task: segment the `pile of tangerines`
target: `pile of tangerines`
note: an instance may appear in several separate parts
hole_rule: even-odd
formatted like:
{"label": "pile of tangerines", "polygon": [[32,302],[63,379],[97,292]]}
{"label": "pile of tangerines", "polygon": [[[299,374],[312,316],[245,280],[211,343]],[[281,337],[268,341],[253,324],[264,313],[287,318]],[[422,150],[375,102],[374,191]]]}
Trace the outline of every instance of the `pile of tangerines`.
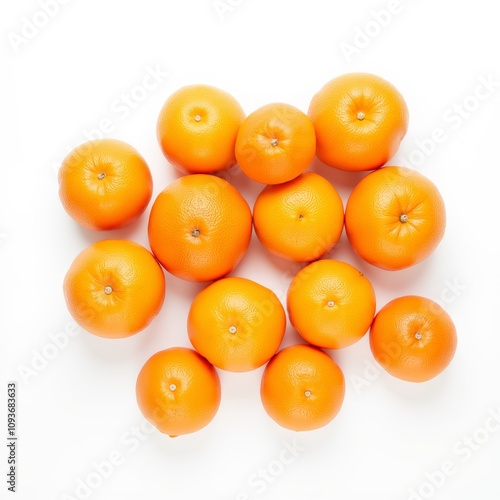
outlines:
{"label": "pile of tangerines", "polygon": [[[420,296],[399,297],[376,313],[375,291],[368,278],[349,263],[320,258],[337,244],[344,227],[350,243],[362,259],[379,268],[395,271],[414,265],[429,256],[441,241],[445,228],[445,206],[435,184],[413,169],[384,165],[395,154],[408,128],[408,111],[404,99],[392,84],[372,74],[354,73],[332,79],[312,99],[307,115],[289,104],[271,103],[246,116],[238,102],[225,91],[205,85],[186,86],[169,97],[160,113],[157,127],[158,141],[168,161],[185,174],[166,187],[156,198],[149,215],[148,234],[151,251],[129,240],[105,239],[89,246],[76,257],[64,279],[64,292],[69,312],[82,327],[95,335],[114,339],[130,336],[144,329],[161,309],[165,293],[165,270],[181,279],[211,283],[193,299],[187,320],[187,332],[194,349],[177,347],[160,351],[147,360],[139,374],[136,387],[138,404],[145,417],[163,433],[174,436],[196,431],[211,422],[220,404],[220,384],[216,368],[236,372],[253,370],[267,363],[261,382],[261,400],[266,411],[278,424],[293,430],[311,430],[325,425],[336,416],[344,400],[345,384],[343,372],[324,349],[341,349],[353,344],[370,331],[370,347],[376,359],[392,376],[418,383],[435,377],[450,363],[456,348],[456,330],[450,317],[437,303]],[[102,139],[77,146],[65,159],[59,173],[60,195],[64,208],[75,221],[94,230],[111,230],[130,224],[144,212],[152,197],[152,177],[146,161],[132,146],[118,140]],[[249,279],[229,275],[247,252],[253,228],[262,245],[278,257],[306,264],[291,281],[287,297],[288,320],[307,343],[280,349],[287,322],[284,308],[273,291]],[[345,207],[334,186],[321,175],[307,170],[315,155],[328,166],[350,171],[371,171],[355,186]],[[265,185],[252,210],[235,187],[215,174],[237,164],[248,177]]]}

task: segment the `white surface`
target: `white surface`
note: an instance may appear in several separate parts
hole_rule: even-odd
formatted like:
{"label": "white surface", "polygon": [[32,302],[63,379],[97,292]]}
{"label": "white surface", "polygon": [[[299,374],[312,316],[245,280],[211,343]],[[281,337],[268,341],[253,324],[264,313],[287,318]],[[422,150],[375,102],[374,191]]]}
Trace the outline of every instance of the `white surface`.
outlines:
{"label": "white surface", "polygon": [[[153,498],[196,499],[360,499],[407,500],[411,488],[437,500],[499,499],[500,432],[482,432],[490,411],[499,411],[500,343],[498,333],[499,268],[497,239],[499,85],[479,102],[471,99],[482,77],[500,82],[498,22],[490,0],[423,2],[360,1],[356,2],[305,1],[221,0],[228,8],[220,19],[212,1],[68,1],[31,40],[14,50],[12,33],[20,35],[24,17],[31,19],[41,10],[38,1],[7,2],[3,7],[1,96],[2,150],[0,198],[1,333],[2,415],[6,413],[6,381],[18,380],[19,499],[84,498],[75,492],[79,478],[99,482],[92,463],[120,457],[120,464],[88,495],[91,500]],[[155,432],[133,437],[134,427],[143,423],[134,395],[135,378],[142,364],[153,353],[168,346],[189,346],[185,326],[190,301],[201,287],[167,276],[168,291],[164,308],[149,329],[129,339],[111,342],[81,332],[36,372],[25,381],[18,370],[30,366],[37,351],[51,354],[51,336],[74,324],[65,307],[60,283],[74,256],[89,243],[108,236],[131,238],[147,246],[147,214],[128,229],[103,235],[80,229],[64,212],[58,199],[56,170],[67,151],[85,139],[84,131],[99,127],[113,130],[105,135],[128,141],[146,157],[154,176],[154,196],[178,175],[163,159],[154,134],[157,115],[165,99],[182,85],[198,82],[216,85],[235,95],[247,113],[268,102],[285,101],[306,110],[311,96],[329,79],[349,71],[369,71],[385,77],[400,89],[410,109],[410,127],[400,152],[405,159],[417,148],[415,141],[431,137],[434,128],[442,128],[446,137],[424,161],[414,152],[415,166],[437,184],[447,204],[448,224],[445,239],[431,258],[411,269],[391,274],[371,267],[354,256],[345,239],[330,255],[357,265],[374,283],[379,308],[394,297],[412,293],[442,301],[458,327],[459,345],[455,360],[440,378],[422,385],[405,384],[379,371],[371,357],[366,336],[359,344],[333,354],[346,375],[347,395],[340,415],[323,430],[297,434],[282,429],[266,416],[259,399],[260,370],[244,374],[220,373],[223,388],[221,408],[210,426],[193,435],[172,439]],[[297,267],[269,256],[255,239],[235,275],[252,278],[273,289],[282,298]],[[142,102],[124,106],[120,95],[130,93],[156,67],[169,74],[144,95],[135,90]],[[331,180],[345,199],[360,175],[348,175],[316,164],[313,168]],[[348,61],[341,50],[342,41],[348,43],[368,24],[372,38]],[[439,488],[425,486],[426,476],[442,467],[444,461],[453,461],[454,469]],[[236,174],[229,177],[252,205],[261,187]],[[390,7],[395,11],[386,27],[377,29],[372,12]],[[452,109],[464,101],[476,109],[463,119]],[[284,346],[300,338],[288,327]],[[0,470],[6,470],[7,448],[2,444]],[[295,440],[300,450],[294,455],[283,450]],[[485,444],[464,444],[470,434]],[[6,422],[2,416],[0,436],[5,434]]]}

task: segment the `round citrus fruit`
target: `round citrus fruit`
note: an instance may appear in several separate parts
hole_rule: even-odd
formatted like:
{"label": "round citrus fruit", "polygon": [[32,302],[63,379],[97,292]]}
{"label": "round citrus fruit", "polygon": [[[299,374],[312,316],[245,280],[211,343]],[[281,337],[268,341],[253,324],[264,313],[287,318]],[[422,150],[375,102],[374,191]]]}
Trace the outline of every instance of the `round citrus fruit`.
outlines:
{"label": "round citrus fruit", "polygon": [[345,220],[347,236],[354,250],[365,260],[371,264],[386,270],[398,270],[414,265],[429,256],[438,245],[444,234],[446,222],[445,206],[439,191],[433,183],[421,174],[409,168],[392,166],[382,168],[369,174],[357,184],[350,196],[346,208]]}
{"label": "round citrus fruit", "polygon": [[304,172],[314,158],[316,143],[314,128],[308,116],[298,109],[290,105],[281,103],[273,103],[262,107],[252,113],[243,121],[238,132],[235,151],[237,160],[240,167],[247,176],[256,181],[266,184],[275,184],[289,181]]}
{"label": "round citrus fruit", "polygon": [[72,263],[64,279],[64,294],[69,311],[77,323],[89,332],[101,337],[116,338],[127,337],[144,329],[159,312],[164,300],[165,290],[165,280],[163,271],[153,255],[141,245],[131,241],[110,239],[94,243],[81,252]]}
{"label": "round citrus fruit", "polygon": [[218,410],[221,396],[220,383],[216,370],[209,362],[192,349],[178,347],[160,351],[149,358],[142,368],[138,376],[136,386],[136,394],[138,405],[145,418],[161,432],[173,437],[194,432],[199,430],[211,422]]}
{"label": "round citrus fruit", "polygon": [[177,179],[161,192],[156,199],[151,210],[148,229],[150,246],[153,252],[165,269],[177,277],[192,281],[208,281],[220,278],[233,270],[244,255],[249,245],[252,229],[252,214],[246,201],[236,189],[226,181],[212,175],[194,174]]}
{"label": "round citrus fruit", "polygon": [[117,229],[134,221],[143,213],[152,196],[152,178],[148,165],[139,153],[131,146],[124,142],[113,139],[101,139],[82,144],[74,149],[64,160],[59,171],[59,195],[66,212],[77,222],[84,227],[96,230],[104,230]]}
{"label": "round citrus fruit", "polygon": [[217,88],[206,85],[191,85],[182,88],[173,93],[166,101],[159,115],[157,125],[157,135],[162,151],[169,162],[182,172],[197,173],[211,173],[229,168],[236,163],[234,150],[237,133],[240,125],[245,117],[245,113],[236,99],[226,92]]}
{"label": "round citrus fruit", "polygon": [[281,426],[296,431],[304,431],[316,429],[325,426],[337,415],[343,403],[345,392],[345,382],[343,372],[327,353],[315,347],[306,345],[293,345],[278,352],[267,365],[264,371],[261,383],[261,398],[264,408],[270,417]]}
{"label": "round citrus fruit", "polygon": [[377,314],[372,325],[369,336],[372,353],[379,364],[390,374],[405,381],[418,382],[423,382],[434,378],[448,366],[455,354],[457,343],[456,329],[452,320],[445,310],[437,303],[429,299],[418,296],[405,296],[393,300],[384,306]]}
{"label": "round citrus fruit", "polygon": [[336,190],[328,180],[316,173],[307,172],[292,180],[283,184],[267,186],[258,196],[254,206],[254,224],[256,233],[260,241],[269,251],[278,256],[296,262],[309,262],[320,257],[337,243],[341,235],[344,222],[344,213],[342,201]]}
{"label": "round citrus fruit", "polygon": [[298,272],[291,282],[287,297],[287,305],[290,321],[304,339],[312,344],[323,348],[334,349],[342,348],[353,344],[365,335],[371,325],[375,313],[376,303],[375,293],[372,284],[363,274],[350,264],[344,262],[328,259],[324,259],[310,264]]}
{"label": "round citrus fruit", "polygon": [[284,309],[276,295],[269,289],[253,281],[237,277],[228,277],[215,282],[200,292],[195,298],[190,309],[188,319],[188,334],[193,347],[213,365],[224,370],[239,372],[252,370],[266,363],[277,351],[285,333],[286,319]]}
{"label": "round citrus fruit", "polygon": [[314,125],[317,142],[316,154],[321,161],[330,166],[349,171],[361,171],[374,169],[383,165],[396,153],[408,127],[408,109],[402,96],[392,84],[378,76],[366,73],[350,73],[338,77],[328,82],[312,99],[308,113]]}

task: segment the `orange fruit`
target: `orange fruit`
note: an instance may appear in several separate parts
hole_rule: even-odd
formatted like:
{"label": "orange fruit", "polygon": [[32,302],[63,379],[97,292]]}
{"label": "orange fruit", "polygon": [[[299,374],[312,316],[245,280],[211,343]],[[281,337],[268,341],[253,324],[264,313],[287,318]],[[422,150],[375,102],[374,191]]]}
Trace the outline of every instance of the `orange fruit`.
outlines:
{"label": "orange fruit", "polygon": [[200,292],[195,298],[190,309],[188,319],[188,330],[189,338],[194,348],[211,363],[218,368],[230,371],[239,372],[256,369],[268,361],[277,351],[285,333],[286,319],[284,309],[276,295],[269,289],[253,281],[237,277],[228,277],[215,282]]}
{"label": "orange fruit", "polygon": [[429,299],[418,296],[404,296],[393,300],[384,306],[377,314],[372,325],[369,336],[372,353],[379,364],[390,374],[405,381],[418,382],[423,382],[434,378],[448,366],[455,354],[457,343],[456,329],[450,316],[440,305]]}
{"label": "orange fruit", "polygon": [[64,279],[64,295],[69,311],[77,323],[89,332],[101,337],[114,338],[128,337],[146,328],[160,310],[164,300],[165,290],[165,281],[164,274],[159,264],[150,252],[137,243],[125,240],[110,239],[97,242],[84,249],[73,261]]}
{"label": "orange fruit", "polygon": [[226,92],[217,88],[206,85],[191,85],[182,88],[173,93],[166,101],[159,115],[157,125],[157,135],[160,146],[165,156],[169,162],[182,172],[197,173],[211,173],[229,168],[236,163],[234,150],[237,133],[240,125],[245,117],[245,113],[236,99]]}
{"label": "orange fruit", "polygon": [[327,425],[338,413],[343,403],[345,392],[345,379],[341,370],[328,354],[315,347],[307,345],[293,345],[280,351],[273,357],[264,370],[261,383],[261,399],[265,410],[272,419],[283,427],[296,431],[303,431],[316,429]]}
{"label": "orange fruit", "polygon": [[99,139],[82,144],[71,151],[64,160],[59,171],[59,195],[66,212],[77,222],[84,227],[96,230],[104,230],[117,229],[134,221],[143,213],[152,196],[152,177],[147,163],[137,151],[127,143],[113,139]]}
{"label": "orange fruit", "polygon": [[307,172],[286,183],[277,185],[269,185],[258,195],[254,207],[254,224],[256,233],[260,241],[269,251],[278,256],[296,262],[307,262],[317,259],[332,248],[338,241],[342,232],[344,220],[344,213],[342,200],[330,182],[316,173]]}
{"label": "orange fruit", "polygon": [[155,200],[150,215],[148,228],[149,240],[152,251],[167,271],[180,278],[192,281],[208,281],[217,279],[231,272],[244,255],[249,245],[252,229],[252,214],[246,201],[236,189],[226,181],[214,176],[202,174],[195,174],[177,179],[161,192]]}
{"label": "orange fruit", "polygon": [[330,166],[349,171],[361,171],[374,169],[383,165],[396,153],[408,127],[408,109],[402,96],[392,84],[378,76],[366,73],[350,73],[335,78],[327,83],[311,100],[308,113],[314,125],[317,142],[316,155],[321,161]]}
{"label": "orange fruit", "polygon": [[141,369],[136,382],[136,394],[138,405],[145,418],[161,432],[174,437],[197,431],[209,424],[216,414],[220,404],[221,395],[220,382],[216,370],[209,362],[192,349],[177,347],[160,351],[149,358]]}
{"label": "orange fruit", "polygon": [[383,168],[369,174],[357,184],[350,196],[346,208],[345,220],[347,236],[352,246],[359,256],[371,264],[386,270],[398,270],[414,265],[429,256],[436,248],[444,235],[446,220],[445,206],[439,191],[433,183],[421,174],[409,168],[392,166]]}
{"label": "orange fruit", "polygon": [[302,111],[288,104],[274,103],[262,107],[252,113],[244,120],[239,129],[237,136],[235,150],[237,161],[243,172],[253,180],[266,184],[275,184],[289,181],[304,172],[314,158],[316,143],[314,128],[309,118]]}
{"label": "orange fruit", "polygon": [[287,297],[287,306],[291,324],[307,342],[320,347],[330,349],[336,349],[345,347],[354,343],[364,336],[371,324],[375,313],[376,303],[375,293],[372,284],[363,274],[350,264],[336,260],[326,259],[315,262],[301,269],[291,281]]}

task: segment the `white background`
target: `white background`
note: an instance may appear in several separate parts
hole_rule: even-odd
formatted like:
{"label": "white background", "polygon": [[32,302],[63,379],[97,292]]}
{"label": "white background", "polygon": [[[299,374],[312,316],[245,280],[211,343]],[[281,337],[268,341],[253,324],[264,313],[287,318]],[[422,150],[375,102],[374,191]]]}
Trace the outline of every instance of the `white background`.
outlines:
{"label": "white background", "polygon": [[[41,27],[30,30],[25,19],[45,23],[38,1],[6,2],[1,11],[2,54],[1,105],[2,147],[0,195],[0,240],[2,415],[6,413],[6,382],[18,381],[18,494],[19,499],[119,499],[156,498],[233,500],[241,498],[310,500],[409,499],[413,488],[421,498],[499,500],[500,434],[487,415],[500,409],[500,343],[498,333],[499,270],[498,265],[498,162],[500,87],[479,91],[483,101],[473,97],[482,78],[500,82],[498,15],[491,11],[492,0],[438,2],[401,0],[385,27],[373,14],[396,4],[387,0],[347,2],[315,1],[221,0],[219,14],[211,0],[133,1],[73,0],[64,5]],[[155,196],[178,175],[162,156],[155,136],[156,116],[168,95],[190,82],[216,85],[235,95],[247,113],[269,102],[285,101],[306,111],[311,97],[329,79],[352,70],[374,72],[394,83],[407,100],[411,122],[398,157],[390,163],[411,164],[436,183],[445,200],[448,213],[447,235],[431,258],[413,268],[391,274],[362,263],[349,248],[345,235],[329,256],[351,262],[371,279],[377,291],[378,308],[399,295],[420,294],[441,302],[457,324],[459,347],[454,361],[440,377],[422,385],[401,382],[380,371],[372,359],[366,337],[353,346],[332,354],[345,372],[347,393],[341,413],[322,430],[297,434],[281,428],[264,413],[258,393],[262,369],[243,374],[220,372],[223,402],[211,425],[192,435],[171,439],[157,432],[136,433],[143,420],[135,401],[135,379],[144,361],[156,351],[173,346],[189,346],[185,324],[190,301],[202,287],[167,276],[166,305],[148,329],[129,339],[110,341],[80,332],[54,353],[51,336],[76,326],[66,310],[61,285],[66,271],[76,254],[90,243],[106,237],[126,237],[147,245],[147,213],[129,228],[104,234],[83,230],[66,215],[58,199],[57,169],[68,150],[85,140],[85,131],[105,127],[108,136],[128,141],[142,153],[153,171]],[[273,289],[282,300],[297,266],[270,256],[254,237],[247,256],[233,274],[251,278]],[[331,180],[344,199],[362,175],[342,173],[315,162],[311,168]],[[252,205],[261,187],[235,170],[227,176]],[[156,87],[143,93],[139,88],[150,67],[164,73]],[[111,457],[119,460],[107,478],[97,476],[94,465]],[[1,443],[2,499],[6,491],[7,447]],[[434,475],[435,487],[425,477],[452,461],[452,475]],[[289,326],[283,346],[301,341]],[[442,129],[440,145],[428,143],[435,129]],[[357,44],[356,53],[346,57],[342,43]],[[140,101],[124,106],[122,94],[134,94]],[[77,490],[78,480],[89,481],[97,488]],[[416,140],[425,142],[428,152],[419,154]],[[6,420],[2,416],[0,436],[6,434]],[[284,451],[287,444],[298,449],[294,455]],[[369,39],[359,34],[368,29]]]}

